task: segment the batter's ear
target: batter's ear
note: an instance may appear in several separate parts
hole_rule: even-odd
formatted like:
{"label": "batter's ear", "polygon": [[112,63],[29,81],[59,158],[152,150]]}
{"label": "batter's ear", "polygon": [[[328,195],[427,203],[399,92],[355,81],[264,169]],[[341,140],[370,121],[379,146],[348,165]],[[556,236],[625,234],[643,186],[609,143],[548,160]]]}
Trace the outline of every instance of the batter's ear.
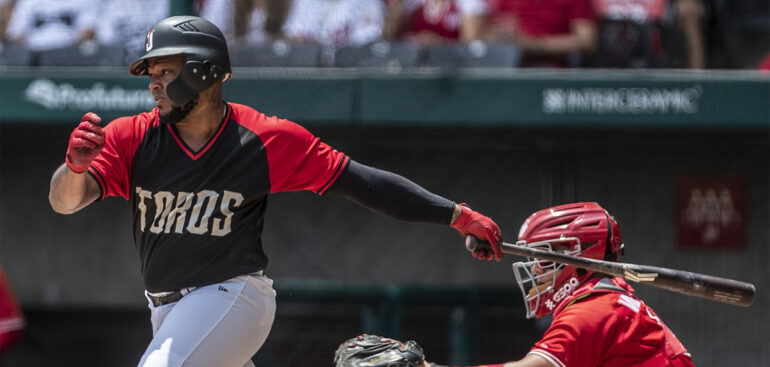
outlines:
{"label": "batter's ear", "polygon": [[224,77],[222,78],[221,82],[223,83],[227,81],[231,78],[232,74],[230,73],[226,73]]}

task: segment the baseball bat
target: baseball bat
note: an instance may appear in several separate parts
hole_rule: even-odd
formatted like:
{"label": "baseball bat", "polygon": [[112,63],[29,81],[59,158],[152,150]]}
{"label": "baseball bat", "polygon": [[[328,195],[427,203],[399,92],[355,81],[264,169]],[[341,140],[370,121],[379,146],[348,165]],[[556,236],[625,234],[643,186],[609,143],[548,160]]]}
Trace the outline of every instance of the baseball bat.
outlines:
{"label": "baseball bat", "polygon": [[[602,273],[623,278],[637,283],[641,283],[682,294],[734,305],[748,307],[754,302],[755,294],[755,286],[749,283],[697,273],[660,267],[599,260],[577,257],[555,252],[550,252],[502,242],[501,246],[504,253],[521,256],[541,259],[583,268]],[[480,247],[492,250],[488,242],[479,240],[471,235],[466,240],[466,248],[471,252]]]}

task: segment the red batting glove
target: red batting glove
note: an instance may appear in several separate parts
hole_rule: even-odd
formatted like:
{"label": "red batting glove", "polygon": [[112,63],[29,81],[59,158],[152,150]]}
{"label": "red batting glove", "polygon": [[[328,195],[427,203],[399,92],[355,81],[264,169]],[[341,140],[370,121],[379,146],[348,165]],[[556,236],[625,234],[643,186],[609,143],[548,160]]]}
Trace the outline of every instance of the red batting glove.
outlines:
{"label": "red batting glove", "polygon": [[[458,230],[462,236],[473,235],[480,240],[488,242],[493,250],[495,259],[498,261],[504,256],[501,247],[501,237],[500,230],[497,224],[490,218],[472,210],[466,206],[460,203],[461,211],[460,216],[451,226]],[[492,254],[486,249],[480,248],[473,251],[474,258],[492,260]]]}
{"label": "red batting glove", "polygon": [[100,126],[101,118],[93,112],[89,112],[83,116],[81,122],[73,131],[70,137],[66,157],[66,164],[74,173],[82,173],[87,170],[91,162],[100,152],[104,145],[104,132],[102,127]]}

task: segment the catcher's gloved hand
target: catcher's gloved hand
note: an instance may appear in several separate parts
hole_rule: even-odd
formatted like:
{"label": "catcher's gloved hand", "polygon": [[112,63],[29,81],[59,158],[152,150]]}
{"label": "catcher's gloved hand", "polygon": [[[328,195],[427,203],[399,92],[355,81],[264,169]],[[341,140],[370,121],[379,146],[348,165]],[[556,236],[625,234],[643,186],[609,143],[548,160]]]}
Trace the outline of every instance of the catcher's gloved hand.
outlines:
{"label": "catcher's gloved hand", "polygon": [[91,162],[100,152],[104,145],[104,134],[103,129],[100,125],[102,119],[92,111],[83,116],[81,123],[74,129],[70,137],[69,143],[66,156],[66,165],[73,171],[77,173],[82,173],[87,170]]}
{"label": "catcher's gloved hand", "polygon": [[452,223],[452,227],[459,231],[462,236],[473,235],[482,241],[485,241],[489,243],[493,253],[490,253],[487,248],[481,247],[473,252],[474,257],[481,259],[491,260],[493,256],[498,261],[504,256],[500,245],[501,239],[501,233],[497,224],[490,218],[472,210],[464,204],[458,204],[461,208],[461,212],[458,218]]}
{"label": "catcher's gloved hand", "polygon": [[359,336],[345,341],[336,349],[334,360],[334,367],[415,367],[424,361],[424,354],[422,349],[415,341],[408,341],[405,343],[396,340],[375,335],[370,335],[364,334]]}

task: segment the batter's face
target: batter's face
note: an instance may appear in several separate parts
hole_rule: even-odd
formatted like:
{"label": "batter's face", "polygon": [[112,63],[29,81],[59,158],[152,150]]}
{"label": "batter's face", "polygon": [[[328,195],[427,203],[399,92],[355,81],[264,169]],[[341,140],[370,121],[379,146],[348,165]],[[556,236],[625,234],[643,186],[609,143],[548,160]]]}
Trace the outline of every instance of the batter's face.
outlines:
{"label": "batter's face", "polygon": [[172,55],[148,59],[148,73],[151,78],[149,88],[161,115],[169,115],[174,107],[180,108],[180,106],[175,106],[166,93],[166,86],[179,75],[183,65],[184,55]]}

